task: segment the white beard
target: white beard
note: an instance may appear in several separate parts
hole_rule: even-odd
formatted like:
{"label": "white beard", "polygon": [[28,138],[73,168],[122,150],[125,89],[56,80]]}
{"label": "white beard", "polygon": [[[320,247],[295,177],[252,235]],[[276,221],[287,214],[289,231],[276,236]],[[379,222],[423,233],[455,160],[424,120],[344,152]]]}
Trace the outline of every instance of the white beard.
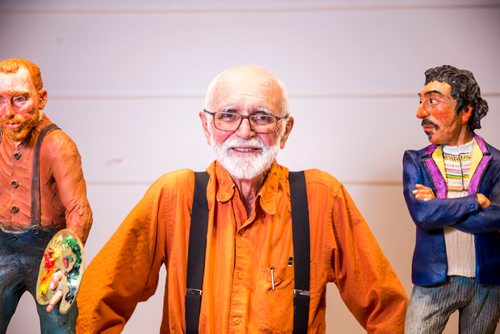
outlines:
{"label": "white beard", "polygon": [[[213,148],[217,160],[229,173],[233,177],[237,179],[244,179],[246,180],[253,179],[264,174],[269,170],[279,151],[280,145],[279,139],[274,146],[266,146],[260,138],[256,137],[246,140],[236,138],[232,139],[228,139],[220,145],[215,143],[212,136],[212,150]],[[256,156],[232,156],[230,148],[237,146],[246,146],[259,147],[262,151]]]}

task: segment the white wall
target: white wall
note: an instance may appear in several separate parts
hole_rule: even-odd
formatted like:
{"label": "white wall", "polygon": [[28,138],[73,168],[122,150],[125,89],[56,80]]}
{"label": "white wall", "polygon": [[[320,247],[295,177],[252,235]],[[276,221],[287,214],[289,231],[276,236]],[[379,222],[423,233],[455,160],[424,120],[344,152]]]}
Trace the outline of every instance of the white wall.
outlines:
{"label": "white wall", "polygon": [[[483,121],[483,128],[478,132],[496,147],[500,147],[500,67],[497,62],[500,51],[500,0],[452,0],[360,1],[252,0],[227,1],[91,0],[0,0],[0,58],[19,57],[31,59],[41,67],[49,97],[46,113],[76,141],[82,154],[90,201],[94,212],[94,226],[87,244],[87,258],[93,257],[155,178],[167,171],[187,167],[202,171],[213,157],[204,140],[197,115],[202,106],[205,89],[214,75],[228,66],[245,63],[264,65],[282,79],[289,91],[291,111],[296,118],[295,127],[279,161],[292,169],[321,168],[333,174],[346,184],[408,291],[411,291],[410,268],[415,231],[403,201],[401,182],[401,160],[404,149],[424,147],[427,142],[416,118],[417,92],[423,85],[425,69],[438,65],[450,64],[473,71],[490,106],[490,113]],[[160,288],[154,299],[140,305],[127,327],[125,333],[158,332],[163,294]],[[363,333],[362,329],[344,308],[333,285],[328,290],[328,333]],[[9,333],[38,333],[34,302],[25,294],[9,329]],[[447,328],[446,333],[457,333],[455,317]]]}

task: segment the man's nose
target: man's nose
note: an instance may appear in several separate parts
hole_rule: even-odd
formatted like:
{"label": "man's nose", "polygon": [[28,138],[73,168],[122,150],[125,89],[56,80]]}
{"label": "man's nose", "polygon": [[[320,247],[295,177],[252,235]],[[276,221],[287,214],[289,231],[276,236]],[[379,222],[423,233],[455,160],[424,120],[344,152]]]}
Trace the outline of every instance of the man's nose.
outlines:
{"label": "man's nose", "polygon": [[3,109],[4,109],[2,113],[3,117],[8,118],[13,118],[15,115],[15,111],[14,111],[12,103],[11,103],[7,101],[5,104]]}
{"label": "man's nose", "polygon": [[250,120],[247,118],[243,119],[238,129],[237,130],[237,135],[242,138],[250,138],[254,136],[255,134],[250,125]]}
{"label": "man's nose", "polygon": [[428,111],[425,107],[425,103],[421,103],[423,104],[420,104],[417,110],[416,117],[420,119],[423,119],[429,116],[431,114]]}

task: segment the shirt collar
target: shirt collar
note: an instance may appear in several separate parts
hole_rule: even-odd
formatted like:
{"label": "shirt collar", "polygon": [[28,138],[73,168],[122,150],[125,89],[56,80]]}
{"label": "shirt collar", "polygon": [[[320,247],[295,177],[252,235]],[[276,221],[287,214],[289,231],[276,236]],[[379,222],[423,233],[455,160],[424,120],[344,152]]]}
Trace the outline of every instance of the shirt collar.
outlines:
{"label": "shirt collar", "polygon": [[274,161],[270,169],[262,187],[261,188],[258,195],[260,200],[260,205],[263,210],[267,213],[273,215],[277,212],[277,207],[278,191],[280,187],[280,180],[282,185],[284,180],[286,180],[288,174],[288,170],[280,166]]}
{"label": "shirt collar", "polygon": [[[257,199],[259,202],[261,208],[268,214],[275,214],[277,210],[277,205],[278,191],[281,185],[287,177],[288,173],[288,169],[279,165],[274,161],[266,177],[262,186],[257,195]],[[228,173],[221,164],[216,161],[214,161],[208,169],[209,173],[211,174],[215,173],[217,182],[216,189],[217,189],[216,198],[218,202],[226,202],[232,199],[236,191],[236,186]]]}
{"label": "shirt collar", "polygon": [[216,192],[216,198],[218,202],[226,202],[232,199],[236,190],[236,187],[231,178],[229,174],[221,164],[216,161],[214,161],[209,168],[215,173],[217,185],[216,183],[217,194]]}

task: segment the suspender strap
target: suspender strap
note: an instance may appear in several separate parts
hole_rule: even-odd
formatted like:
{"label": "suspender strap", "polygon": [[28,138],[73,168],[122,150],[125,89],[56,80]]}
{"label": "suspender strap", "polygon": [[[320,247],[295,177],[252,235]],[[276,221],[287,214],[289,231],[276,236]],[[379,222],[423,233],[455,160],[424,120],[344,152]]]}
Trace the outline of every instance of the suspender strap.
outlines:
{"label": "suspender strap", "polygon": [[204,172],[195,172],[195,183],[189,237],[188,256],[187,281],[185,299],[185,310],[186,334],[198,333],[198,329],[201,303],[206,247],[206,241],[208,221],[208,205],[206,195],[206,190],[209,177],[208,173]]}
{"label": "suspender strap", "polygon": [[[310,248],[309,217],[308,213],[307,194],[304,172],[290,172],[289,177],[292,213],[292,225],[295,265],[294,270],[295,278],[294,301],[294,334],[307,333],[309,313]],[[198,329],[200,312],[204,269],[208,220],[208,205],[206,197],[206,189],[209,176],[204,172],[195,172],[195,183],[190,228],[188,255],[187,285],[185,299],[185,311],[186,333],[198,333]]]}
{"label": "suspender strap", "polygon": [[43,140],[48,133],[54,130],[59,129],[56,124],[51,124],[46,127],[42,129],[38,137],[34,147],[32,173],[31,203],[31,226],[39,226],[41,223],[41,203],[40,180],[40,150]]}
{"label": "suspender strap", "polygon": [[294,271],[295,282],[294,297],[294,334],[301,333],[307,333],[308,326],[310,293],[309,294],[310,278],[310,239],[307,191],[304,172],[289,172],[289,178],[291,198],[292,220],[293,245],[294,249],[294,260],[295,264]]}

